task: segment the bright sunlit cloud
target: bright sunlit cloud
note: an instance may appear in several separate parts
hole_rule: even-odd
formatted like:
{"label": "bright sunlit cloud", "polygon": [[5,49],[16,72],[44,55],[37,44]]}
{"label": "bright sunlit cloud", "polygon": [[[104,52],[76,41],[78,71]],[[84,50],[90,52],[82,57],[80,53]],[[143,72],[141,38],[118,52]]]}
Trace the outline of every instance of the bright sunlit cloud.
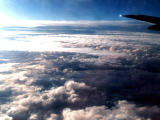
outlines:
{"label": "bright sunlit cloud", "polygon": [[[5,24],[1,23],[2,29],[0,32],[0,37],[1,43],[0,50],[4,50],[27,51],[40,51],[38,52],[47,51],[72,52],[85,53],[103,55],[117,55],[115,50],[117,45],[118,46],[124,46],[123,42],[117,42],[120,40],[124,41],[126,39],[130,39],[130,41],[133,36],[133,40],[135,40],[135,35],[139,35],[139,33],[132,33],[132,36],[125,37],[124,36],[128,32],[130,31],[125,32],[121,31],[119,34],[119,29],[113,28],[120,25],[122,28],[126,26],[128,27],[131,26],[131,29],[133,23],[129,23],[124,21],[119,22],[107,21],[103,21],[99,22],[95,21],[80,21],[69,21],[71,22],[63,21],[59,21],[61,22],[55,21],[21,21],[11,20],[6,16],[4,20],[2,22],[6,23]],[[99,26],[104,26],[104,29],[100,30],[97,30],[93,31],[92,27],[97,27]],[[152,37],[152,43],[155,42],[160,42],[156,39],[159,38],[159,34],[155,37],[155,41]],[[150,37],[153,34],[146,34],[150,36],[146,37],[145,41],[150,41]],[[141,37],[137,37],[137,40],[140,40],[140,38]],[[118,41],[113,41],[113,39],[115,39]],[[141,39],[143,40],[144,38],[143,36]],[[112,47],[108,48],[108,45]],[[112,29],[112,31],[108,30]],[[113,33],[113,29],[115,29],[114,31]],[[119,53],[118,51],[118,55],[120,55]],[[3,14],[0,15],[3,16]],[[77,34],[74,33],[79,33]]]}
{"label": "bright sunlit cloud", "polygon": [[10,17],[4,14],[0,13],[1,23],[0,21],[0,26],[2,26],[10,23],[12,20]]}

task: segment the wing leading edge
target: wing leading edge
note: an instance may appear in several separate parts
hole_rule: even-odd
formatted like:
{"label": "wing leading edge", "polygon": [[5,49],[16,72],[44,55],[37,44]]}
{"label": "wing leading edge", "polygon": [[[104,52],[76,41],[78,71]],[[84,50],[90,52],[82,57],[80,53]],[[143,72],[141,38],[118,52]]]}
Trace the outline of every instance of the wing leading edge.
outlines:
{"label": "wing leading edge", "polygon": [[149,16],[145,15],[121,15],[124,17],[130,18],[138,20],[147,22],[155,24],[149,27],[148,28],[148,29],[153,30],[160,31],[160,18],[158,17]]}

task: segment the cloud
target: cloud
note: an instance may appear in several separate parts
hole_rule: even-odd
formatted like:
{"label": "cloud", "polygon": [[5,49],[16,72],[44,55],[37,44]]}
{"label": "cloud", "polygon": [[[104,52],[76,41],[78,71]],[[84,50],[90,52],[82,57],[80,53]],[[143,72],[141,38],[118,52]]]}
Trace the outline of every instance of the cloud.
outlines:
{"label": "cloud", "polygon": [[[19,95],[15,97],[13,102],[7,105],[2,106],[2,110],[6,109],[7,114],[15,119],[21,119],[28,118],[32,120],[40,118],[37,116],[45,116],[45,113],[41,113],[42,111],[46,109],[48,111],[55,111],[63,109],[67,104],[67,103],[69,104],[74,103],[78,101],[82,101],[78,94],[77,95],[76,90],[82,90],[93,89],[88,86],[87,86],[83,83],[79,83],[72,81],[67,81],[64,86],[56,88],[52,88],[49,90],[45,91],[42,93],[34,93],[37,91],[34,91],[30,93],[23,93],[23,95]],[[54,117],[55,119],[55,116],[51,115],[51,117],[47,119],[50,119]],[[33,113],[35,112],[38,114],[30,114]],[[82,99],[86,99],[87,98],[82,98]],[[41,115],[39,113],[40,111]],[[8,105],[8,109],[7,107]]]}
{"label": "cloud", "polygon": [[[37,74],[41,73],[43,76],[44,67],[39,65],[24,63],[23,64],[19,64],[13,65],[14,66],[8,68],[9,72],[11,69],[12,71],[9,75],[7,74],[3,74],[4,78],[2,79],[3,83],[1,86],[3,86],[2,89],[0,96],[3,97],[2,95],[5,94],[5,98],[9,99],[9,103],[3,104],[5,103],[1,102],[2,106],[1,107],[1,113],[6,114],[5,116],[9,116],[9,117],[17,120],[24,119],[24,118],[33,120],[42,117],[42,118],[47,114],[49,115],[50,112],[55,112],[55,113],[59,112],[66,106],[71,106],[76,102],[81,104],[81,102],[85,103],[88,97],[89,96],[85,96],[85,92],[96,91],[95,88],[88,86],[84,83],[81,83],[73,81],[68,81],[63,85],[61,85],[57,87],[52,87],[49,89],[44,90],[40,87],[37,85],[31,83],[33,83],[38,80],[38,78],[42,76]],[[48,111],[46,112],[48,113],[43,113],[44,110]],[[81,91],[82,95],[80,95],[79,91]],[[52,114],[50,119],[54,117]],[[34,73],[28,71],[33,71],[34,69]],[[4,82],[3,79],[7,79]],[[7,97],[5,93],[8,93]],[[7,102],[6,99],[5,102]],[[9,89],[9,93],[8,92]]]}
{"label": "cloud", "polygon": [[118,48],[127,44],[130,46],[143,42],[144,43],[149,43],[151,38],[155,44],[159,37],[159,34],[153,34],[145,29],[144,28],[144,24],[141,25],[140,23],[124,21],[100,21],[102,22],[96,21],[70,21],[72,22],[63,21],[59,22],[55,21],[25,21],[30,24],[36,24],[37,26],[24,27],[23,24],[17,27],[4,27],[4,31],[1,42],[2,46],[0,50],[29,51],[35,51],[42,52],[46,51],[65,52],[76,52],[90,54],[97,54],[102,55],[107,54],[112,55],[113,53],[117,55],[116,51],[109,48]]}
{"label": "cloud", "polygon": [[13,118],[6,115],[1,114],[0,117],[1,120],[13,120]]}
{"label": "cloud", "polygon": [[[106,119],[109,115],[109,114],[113,115],[110,119],[114,119],[114,115],[121,117],[125,117],[142,118],[155,118],[152,116],[158,116],[159,112],[159,108],[155,106],[158,102],[158,92],[156,91],[158,88],[158,73],[154,72],[149,72],[137,67],[140,63],[144,67],[143,61],[144,62],[143,58],[137,58],[139,59],[121,57],[113,58],[108,58],[115,60],[110,63],[105,61],[105,60],[109,59],[104,56],[99,57],[94,55],[90,55],[74,53],[64,53],[48,52],[44,53],[20,52],[13,52],[15,57],[9,56],[11,61],[17,61],[16,64],[9,65],[4,71],[12,71],[6,74],[1,73],[2,80],[1,89],[2,93],[7,93],[10,95],[6,97],[9,101],[5,101],[8,103],[1,103],[1,113],[13,119],[20,120],[25,118],[28,119],[62,119],[64,114],[64,120],[71,116],[76,119],[80,119],[75,114],[79,113],[79,109],[81,114],[85,114],[84,119],[94,116],[96,119],[101,118]],[[129,113],[123,114],[119,114],[124,105]],[[136,56],[143,51],[139,47],[139,49],[133,52],[133,55]],[[122,99],[127,100],[124,102],[120,102],[114,107],[114,103]],[[103,116],[95,111],[103,111],[107,116]],[[147,116],[146,111],[149,110],[153,111],[155,112]],[[143,104],[143,107],[136,107],[137,103]],[[156,47],[147,51],[157,51]],[[157,58],[157,53],[154,53],[153,58]],[[149,99],[150,97],[157,98],[153,100]],[[131,104],[126,101],[131,101],[135,104]],[[25,57],[22,56],[21,58],[17,57],[22,55],[25,54]],[[45,85],[43,84],[47,82],[50,86]],[[151,103],[151,108],[147,106]],[[133,49],[126,48],[131,51]],[[155,86],[153,90],[151,86]],[[63,115],[60,114],[63,110]],[[146,79],[142,79],[143,76]],[[111,108],[106,107],[110,106]],[[4,53],[8,56],[8,54]],[[118,79],[120,75],[120,79]],[[154,83],[152,83],[154,79]],[[137,62],[133,61],[136,60]]]}
{"label": "cloud", "polygon": [[[14,37],[18,42],[19,40],[23,43],[29,45],[26,50],[30,49],[30,47],[43,50],[26,52],[22,51],[16,46],[11,46],[16,48],[20,51],[0,51],[0,107],[0,114],[2,119],[25,120],[32,120],[36,119],[41,120],[49,120],[84,119],[112,119],[153,119],[158,120],[160,112],[158,107],[160,103],[159,90],[159,72],[160,65],[159,61],[160,57],[159,53],[159,35],[145,32],[118,31],[117,29],[110,30],[114,25],[112,27],[112,22],[103,22],[99,23],[93,22],[88,25],[78,22],[80,23],[65,23],[51,26],[51,24],[41,26],[33,28],[30,34],[23,34],[12,36],[13,34],[9,37],[10,41],[14,42]],[[45,33],[41,35],[41,29]],[[133,25],[128,24],[131,28]],[[58,45],[58,47],[52,46],[53,45]],[[121,23],[117,21],[117,25]],[[107,30],[110,23],[111,25]],[[80,32],[82,34],[76,34]],[[107,25],[103,27],[106,23]]]}
{"label": "cloud", "polygon": [[37,120],[38,118],[37,114],[32,114],[29,119],[30,120]]}
{"label": "cloud", "polygon": [[156,107],[138,107],[133,104],[129,103],[126,101],[119,101],[117,105],[114,107],[110,109],[104,106],[98,106],[88,107],[84,109],[77,110],[73,110],[68,108],[64,110],[63,111],[63,116],[64,120],[99,120],[126,120],[124,119],[131,120],[152,120],[150,119],[158,120],[160,117],[160,110],[159,108],[155,106]]}
{"label": "cloud", "polygon": [[50,116],[45,120],[58,120],[58,115],[54,114],[50,114]]}
{"label": "cloud", "polygon": [[48,104],[48,102],[51,103],[55,101],[59,101],[66,102],[64,101],[71,103],[78,102],[76,101],[81,101],[81,99],[83,99],[82,97],[80,100],[79,96],[76,91],[80,91],[84,90],[84,92],[87,91],[94,89],[88,86],[84,84],[86,83],[80,83],[72,81],[68,81],[64,84],[65,85],[60,87],[54,88],[49,89],[51,90],[44,91],[43,95],[42,93],[42,97],[43,97],[45,101],[43,102],[48,101],[46,104]]}

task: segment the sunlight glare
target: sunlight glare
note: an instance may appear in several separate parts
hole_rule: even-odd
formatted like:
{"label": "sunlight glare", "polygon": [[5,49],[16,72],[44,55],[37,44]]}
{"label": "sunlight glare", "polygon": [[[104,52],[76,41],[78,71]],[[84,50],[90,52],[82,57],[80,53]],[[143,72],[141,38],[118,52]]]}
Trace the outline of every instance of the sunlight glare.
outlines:
{"label": "sunlight glare", "polygon": [[1,23],[0,21],[0,26],[7,26],[12,23],[10,22],[13,22],[13,19],[12,19],[8,16],[4,14],[0,13]]}

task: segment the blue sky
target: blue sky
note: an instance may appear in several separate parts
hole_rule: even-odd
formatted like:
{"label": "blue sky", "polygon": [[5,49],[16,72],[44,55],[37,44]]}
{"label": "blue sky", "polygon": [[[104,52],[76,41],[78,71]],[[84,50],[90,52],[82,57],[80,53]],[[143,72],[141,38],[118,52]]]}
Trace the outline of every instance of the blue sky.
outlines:
{"label": "blue sky", "polygon": [[6,15],[17,19],[48,20],[116,20],[123,19],[118,17],[120,13],[121,14],[143,14],[156,16],[160,16],[159,12],[160,10],[160,1],[158,0],[0,0],[0,14]]}

